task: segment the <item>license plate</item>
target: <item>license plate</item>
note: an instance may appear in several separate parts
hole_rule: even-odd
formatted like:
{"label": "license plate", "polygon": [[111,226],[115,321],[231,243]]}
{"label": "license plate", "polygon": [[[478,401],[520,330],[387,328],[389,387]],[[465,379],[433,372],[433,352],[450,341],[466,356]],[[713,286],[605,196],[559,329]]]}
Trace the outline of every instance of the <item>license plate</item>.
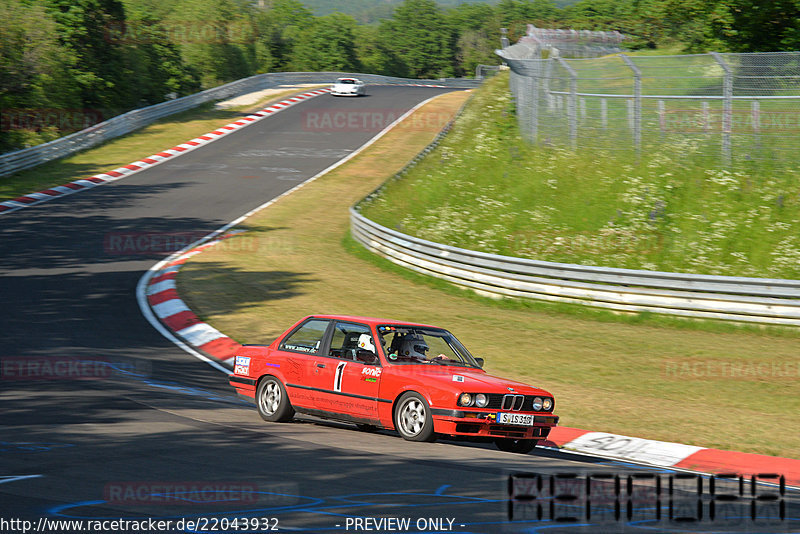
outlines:
{"label": "license plate", "polygon": [[532,426],[534,419],[532,414],[526,414],[506,413],[502,412],[497,414],[496,422],[500,424],[504,424],[524,426]]}

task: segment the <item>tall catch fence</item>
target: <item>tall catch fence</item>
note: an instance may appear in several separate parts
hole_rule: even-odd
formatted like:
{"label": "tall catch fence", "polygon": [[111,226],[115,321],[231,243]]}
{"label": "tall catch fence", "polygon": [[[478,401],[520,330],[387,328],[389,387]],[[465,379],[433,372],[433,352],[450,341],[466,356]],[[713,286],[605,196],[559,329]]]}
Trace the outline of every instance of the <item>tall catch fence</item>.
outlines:
{"label": "tall catch fence", "polygon": [[[574,149],[642,153],[660,152],[671,157],[693,155],[709,159],[707,163],[729,165],[757,159],[785,164],[797,161],[797,138],[800,133],[800,52],[753,53],[749,54],[717,53],[674,56],[629,56],[624,54],[587,58],[566,58],[556,44],[547,44],[530,37],[496,52],[511,68],[510,88],[515,98],[520,128],[526,139],[535,144],[560,146]],[[594,47],[595,54],[603,48]]]}
{"label": "tall catch fence", "polygon": [[369,74],[358,74],[338,72],[282,72],[262,74],[239,80],[195,94],[130,111],[70,135],[45,143],[28,148],[0,155],[0,178],[47,162],[65,157],[134,131],[165,117],[196,107],[205,103],[229,98],[278,86],[304,83],[315,84],[330,84],[338,77],[355,75],[367,83],[378,84],[428,84],[442,86],[464,88],[473,88],[482,83],[480,79],[460,79],[416,80]]}

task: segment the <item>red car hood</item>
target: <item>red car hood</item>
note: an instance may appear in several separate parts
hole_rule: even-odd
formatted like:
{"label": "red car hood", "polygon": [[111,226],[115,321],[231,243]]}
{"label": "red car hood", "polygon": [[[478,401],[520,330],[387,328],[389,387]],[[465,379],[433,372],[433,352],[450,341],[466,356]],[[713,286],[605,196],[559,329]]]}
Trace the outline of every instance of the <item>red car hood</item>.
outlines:
{"label": "red car hood", "polygon": [[545,390],[520,382],[491,375],[475,369],[460,367],[448,367],[431,364],[422,365],[398,366],[393,369],[407,369],[413,375],[428,377],[446,382],[460,390],[477,393],[510,393],[509,388],[513,388],[513,393],[542,395],[553,396]]}

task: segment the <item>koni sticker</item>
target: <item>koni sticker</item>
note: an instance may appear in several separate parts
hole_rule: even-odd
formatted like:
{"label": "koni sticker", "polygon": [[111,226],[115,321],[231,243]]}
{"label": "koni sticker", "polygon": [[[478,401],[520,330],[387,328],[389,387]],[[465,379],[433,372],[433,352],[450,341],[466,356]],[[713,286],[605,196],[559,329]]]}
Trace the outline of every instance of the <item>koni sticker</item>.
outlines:
{"label": "koni sticker", "polygon": [[454,382],[458,382],[463,383],[464,381],[464,377],[460,375],[453,375],[452,379]]}
{"label": "koni sticker", "polygon": [[250,361],[250,357],[240,356],[236,356],[235,361],[234,373],[238,375],[249,375]]}

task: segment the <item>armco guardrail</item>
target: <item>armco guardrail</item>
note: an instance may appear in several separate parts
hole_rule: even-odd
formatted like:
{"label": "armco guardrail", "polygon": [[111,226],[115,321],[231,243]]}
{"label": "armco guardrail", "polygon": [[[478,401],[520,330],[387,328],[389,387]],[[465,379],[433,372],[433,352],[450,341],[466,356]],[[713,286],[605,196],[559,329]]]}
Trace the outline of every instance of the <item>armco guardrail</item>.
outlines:
{"label": "armco guardrail", "polygon": [[369,250],[389,260],[418,272],[444,279],[483,294],[576,303],[626,312],[649,312],[690,317],[800,326],[800,281],[701,275],[620,269],[553,263],[491,254],[463,249],[415,238],[379,225],[361,215],[355,207],[351,209],[351,229],[353,236]]}
{"label": "armco guardrail", "polygon": [[258,75],[233,82],[192,95],[131,111],[70,135],[36,146],[0,155],[0,177],[4,176],[64,157],[134,131],[167,116],[190,109],[207,102],[224,99],[285,84],[310,83],[327,84],[342,76],[354,76],[372,84],[430,84],[450,87],[469,88],[476,87],[481,81],[476,79],[415,80],[377,75],[336,72],[315,72],[311,73],[271,73]]}
{"label": "armco guardrail", "polygon": [[[377,224],[359,213],[360,202],[350,209],[352,235],[369,250],[395,263],[426,275],[437,277],[490,296],[520,297],[551,301],[574,303],[624,312],[648,312],[698,318],[731,320],[766,324],[800,326],[800,280],[771,279],[702,275],[623,269],[556,263],[478,252],[433,242],[407,235]],[[398,178],[434,149],[451,128],[452,120],[438,136],[392,179]],[[382,186],[363,200],[368,200],[381,191]]]}

